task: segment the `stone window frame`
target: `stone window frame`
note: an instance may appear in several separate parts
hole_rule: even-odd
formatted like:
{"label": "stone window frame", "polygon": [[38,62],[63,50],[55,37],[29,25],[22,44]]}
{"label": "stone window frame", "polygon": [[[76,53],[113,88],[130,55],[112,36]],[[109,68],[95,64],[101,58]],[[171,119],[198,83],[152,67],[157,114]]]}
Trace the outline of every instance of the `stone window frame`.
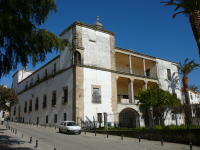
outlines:
{"label": "stone window frame", "polygon": [[170,82],[172,80],[171,73],[171,69],[167,69],[167,78]]}
{"label": "stone window frame", "polygon": [[[64,105],[68,104],[68,97],[69,95],[68,92],[69,94],[68,90],[68,86],[64,86],[66,87],[63,87],[62,94],[62,104]],[[65,90],[67,90],[67,102],[64,102],[64,98],[65,94],[64,96],[65,92],[64,94]]]}
{"label": "stone window frame", "polygon": [[102,104],[102,97],[100,98],[100,102],[98,103],[93,101],[93,88],[99,88],[99,94],[101,97],[101,85],[91,85],[91,103],[96,104]]}
{"label": "stone window frame", "polygon": [[57,97],[56,90],[55,90],[53,91],[52,92],[52,99],[53,101],[54,96],[54,92],[56,94],[55,101],[55,105],[52,105],[52,101],[51,101],[51,105],[52,107],[56,107]]}
{"label": "stone window frame", "polygon": [[[47,94],[44,94],[43,97],[43,101],[42,105],[43,103],[42,108],[45,109],[47,108]],[[44,103],[44,97],[46,97],[46,107],[43,107]]]}

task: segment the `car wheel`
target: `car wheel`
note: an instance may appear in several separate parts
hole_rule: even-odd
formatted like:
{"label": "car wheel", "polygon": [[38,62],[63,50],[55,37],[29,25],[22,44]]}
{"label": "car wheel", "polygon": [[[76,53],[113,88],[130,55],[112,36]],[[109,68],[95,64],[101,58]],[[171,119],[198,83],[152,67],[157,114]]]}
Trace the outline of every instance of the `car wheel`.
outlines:
{"label": "car wheel", "polygon": [[61,133],[61,129],[59,127],[59,133]]}
{"label": "car wheel", "polygon": [[69,134],[68,129],[66,131],[67,134]]}
{"label": "car wheel", "polygon": [[78,134],[81,134],[81,132],[80,130]]}

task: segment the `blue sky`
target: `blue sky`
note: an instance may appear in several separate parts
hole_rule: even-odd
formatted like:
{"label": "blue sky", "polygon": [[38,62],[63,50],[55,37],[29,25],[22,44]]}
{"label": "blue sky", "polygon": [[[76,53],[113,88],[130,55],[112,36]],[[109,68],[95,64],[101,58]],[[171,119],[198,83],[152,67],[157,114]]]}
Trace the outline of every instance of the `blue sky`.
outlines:
{"label": "blue sky", "polygon": [[[38,28],[44,28],[58,35],[74,22],[76,20],[90,24],[94,24],[96,21],[96,16],[98,16],[105,29],[115,32],[115,46],[130,49],[135,51],[175,62],[183,62],[187,57],[190,60],[194,59],[196,63],[200,63],[200,60],[197,47],[191,27],[189,22],[189,18],[181,14],[174,19],[171,17],[174,13],[174,7],[164,7],[164,4],[159,3],[160,0],[154,0],[152,1],[148,0],[144,1],[138,0],[103,0],[99,1],[95,0],[79,0],[73,1],[57,0],[57,13],[49,14],[49,19],[41,26]],[[17,70],[10,72],[10,74],[0,79],[0,84],[6,84],[11,88],[12,80],[12,75],[19,69],[23,69],[20,64],[17,69]],[[199,79],[200,69],[189,74],[189,84],[200,85]],[[59,54],[55,52],[48,55],[45,63],[39,63],[33,68],[31,64],[26,65],[28,70],[36,70]]]}

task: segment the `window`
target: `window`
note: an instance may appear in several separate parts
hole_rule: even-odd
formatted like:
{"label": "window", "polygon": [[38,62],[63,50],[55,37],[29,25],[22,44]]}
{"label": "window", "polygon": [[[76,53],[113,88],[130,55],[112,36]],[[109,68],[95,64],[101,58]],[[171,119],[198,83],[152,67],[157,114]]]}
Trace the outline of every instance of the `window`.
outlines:
{"label": "window", "polygon": [[28,87],[28,81],[26,81],[26,84],[25,89],[29,88]]}
{"label": "window", "polygon": [[46,117],[46,123],[48,123],[48,114]]}
{"label": "window", "polygon": [[67,121],[67,113],[64,113],[64,121]]}
{"label": "window", "polygon": [[47,69],[45,69],[45,72],[43,78],[47,78]]}
{"label": "window", "polygon": [[36,99],[35,106],[35,110],[38,110],[38,96]]}
{"label": "window", "polygon": [[32,100],[30,100],[29,107],[29,112],[33,111],[32,110]]}
{"label": "window", "polygon": [[46,108],[47,107],[46,100],[46,93],[43,97],[43,108]]}
{"label": "window", "polygon": [[97,113],[98,117],[98,122],[100,122],[101,124],[102,120],[102,113]]}
{"label": "window", "polygon": [[192,101],[193,99],[192,93],[191,92],[190,95]]}
{"label": "window", "polygon": [[64,94],[63,99],[63,103],[67,103],[68,101],[68,88],[65,88],[63,91]]}
{"label": "window", "polygon": [[24,111],[26,114],[27,110],[27,100],[25,103]]}
{"label": "window", "polygon": [[93,87],[93,97],[92,102],[97,103],[101,103],[101,97],[100,92],[100,88],[97,88]]}
{"label": "window", "polygon": [[168,80],[172,81],[171,80],[171,70],[169,69],[167,69],[167,72]]}
{"label": "window", "polygon": [[52,106],[55,106],[56,104],[56,91],[53,91],[52,94]]}
{"label": "window", "polygon": [[39,82],[39,74],[37,74],[36,84],[37,83]]}
{"label": "window", "polygon": [[54,117],[54,123],[57,123],[57,114],[55,114]]}

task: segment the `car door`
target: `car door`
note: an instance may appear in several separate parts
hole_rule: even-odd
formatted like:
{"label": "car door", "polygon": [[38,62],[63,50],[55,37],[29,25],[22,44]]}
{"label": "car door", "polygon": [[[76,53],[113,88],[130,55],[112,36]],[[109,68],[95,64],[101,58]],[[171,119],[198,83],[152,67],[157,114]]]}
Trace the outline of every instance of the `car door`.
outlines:
{"label": "car door", "polygon": [[63,124],[63,132],[67,132],[67,123],[65,121]]}
{"label": "car door", "polygon": [[64,125],[63,121],[59,126],[61,131],[63,131],[63,123]]}

